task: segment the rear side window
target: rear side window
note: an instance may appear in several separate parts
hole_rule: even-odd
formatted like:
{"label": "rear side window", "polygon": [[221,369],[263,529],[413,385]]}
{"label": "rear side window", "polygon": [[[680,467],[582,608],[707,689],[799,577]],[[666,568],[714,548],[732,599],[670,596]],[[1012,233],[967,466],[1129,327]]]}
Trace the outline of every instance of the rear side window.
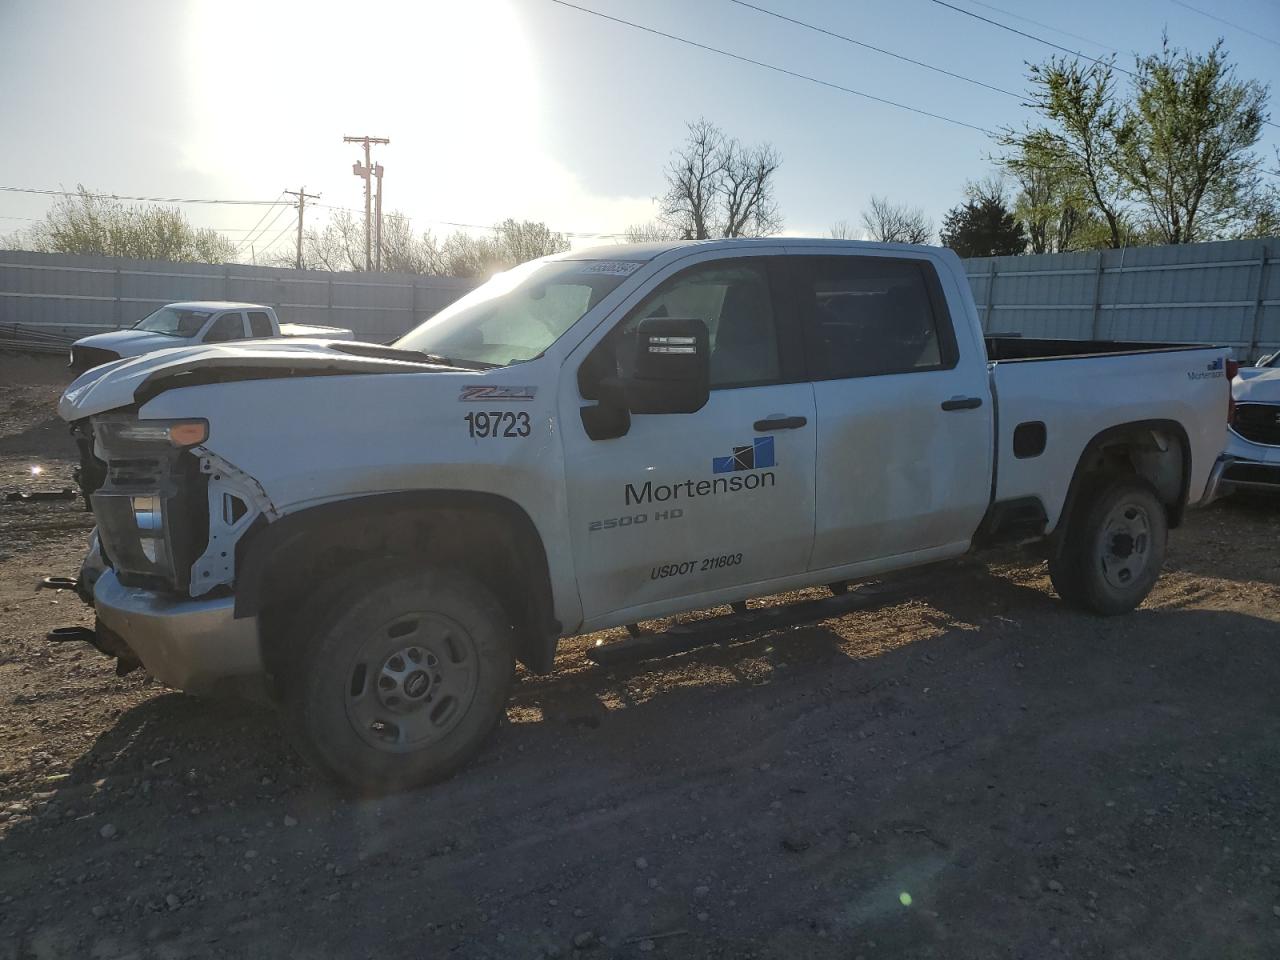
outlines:
{"label": "rear side window", "polygon": [[272,325],[269,316],[265,312],[257,311],[250,311],[247,316],[249,321],[250,329],[250,336],[253,338],[267,338],[272,336]]}
{"label": "rear side window", "polygon": [[859,256],[802,258],[796,285],[805,327],[806,354],[811,379],[842,379],[943,369],[955,366],[957,353],[953,331],[935,271],[927,261]]}
{"label": "rear side window", "polygon": [[244,338],[244,331],[242,315],[238,312],[225,314],[216,319],[204,337],[205,343],[225,342]]}

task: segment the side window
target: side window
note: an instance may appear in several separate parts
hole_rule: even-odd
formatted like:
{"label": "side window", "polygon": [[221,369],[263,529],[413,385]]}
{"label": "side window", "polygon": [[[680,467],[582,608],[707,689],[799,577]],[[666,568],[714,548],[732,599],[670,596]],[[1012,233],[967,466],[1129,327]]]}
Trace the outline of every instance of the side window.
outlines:
{"label": "side window", "polygon": [[205,343],[226,342],[245,338],[242,313],[225,313],[214,321],[204,338]]}
{"label": "side window", "polygon": [[698,318],[707,325],[710,345],[710,382],[712,389],[774,382],[780,378],[779,348],[768,275],[761,264],[735,259],[696,266],[667,280],[635,308],[613,336],[619,372],[625,375],[632,360],[635,330],[640,320],[651,317]]}
{"label": "side window", "polygon": [[251,311],[247,314],[250,327],[250,336],[253,338],[268,338],[272,336],[272,325],[269,316],[265,312],[257,311]]}
{"label": "side window", "polygon": [[954,336],[932,265],[924,261],[860,256],[806,258],[797,287],[805,322],[806,350],[811,379],[840,379],[940,369],[955,366],[956,354]]}

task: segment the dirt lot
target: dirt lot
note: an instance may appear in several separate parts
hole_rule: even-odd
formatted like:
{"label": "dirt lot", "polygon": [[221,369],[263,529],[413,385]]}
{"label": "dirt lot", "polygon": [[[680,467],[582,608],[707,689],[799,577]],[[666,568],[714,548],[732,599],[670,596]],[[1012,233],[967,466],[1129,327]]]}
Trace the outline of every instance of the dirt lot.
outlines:
{"label": "dirt lot", "polygon": [[[520,678],[507,722],[476,763],[437,789],[383,800],[353,799],[320,782],[290,753],[274,714],[258,707],[198,700],[114,669],[88,647],[45,643],[50,627],[91,622],[72,595],[34,590],[41,575],[74,574],[91,524],[77,503],[0,504],[0,958],[67,957],[921,957],[1280,958],[1280,507],[1231,501],[1194,515],[1173,537],[1166,573],[1142,611],[1107,621],[1065,611],[1052,594],[1043,564],[1014,557],[947,569],[909,601],[622,669],[603,670],[583,658],[598,636],[567,642],[553,676]],[[0,357],[0,489],[69,486],[74,450],[52,408],[65,378],[60,362]]]}

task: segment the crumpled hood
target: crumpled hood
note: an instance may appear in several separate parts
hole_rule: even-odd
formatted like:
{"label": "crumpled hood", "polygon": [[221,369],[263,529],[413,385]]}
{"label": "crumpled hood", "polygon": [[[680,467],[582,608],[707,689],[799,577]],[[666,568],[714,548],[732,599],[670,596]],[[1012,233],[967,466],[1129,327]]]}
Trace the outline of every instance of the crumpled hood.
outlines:
{"label": "crumpled hood", "polygon": [[1241,368],[1237,377],[1232,384],[1233,397],[1238,402],[1247,402],[1280,403],[1280,368],[1247,368]]}
{"label": "crumpled hood", "polygon": [[123,357],[136,356],[152,351],[174,348],[187,345],[187,340],[158,333],[132,329],[122,329],[88,336],[75,341],[76,346],[110,350],[119,354]]}
{"label": "crumpled hood", "polygon": [[[243,373],[261,370],[264,376],[279,375],[310,376],[328,374],[410,373],[454,368],[406,361],[353,355],[335,351],[331,341],[294,338],[213,345],[203,345],[163,350],[107,363],[85,372],[67,387],[58,404],[58,415],[69,422],[136,403],[139,391],[181,374],[213,368],[222,368]],[[378,349],[379,345],[369,344],[370,349]]]}

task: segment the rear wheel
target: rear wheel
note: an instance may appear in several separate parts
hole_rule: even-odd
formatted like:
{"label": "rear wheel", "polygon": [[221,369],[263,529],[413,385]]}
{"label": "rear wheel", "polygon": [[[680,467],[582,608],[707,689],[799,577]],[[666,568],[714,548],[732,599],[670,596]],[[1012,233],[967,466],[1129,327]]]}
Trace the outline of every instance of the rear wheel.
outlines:
{"label": "rear wheel", "polygon": [[323,616],[303,619],[315,626],[293,646],[298,675],[290,685],[288,708],[305,752],[330,774],[354,786],[378,792],[419,786],[448,776],[474,755],[503,714],[514,669],[511,628],[499,603],[479,582],[449,571],[430,570],[392,575],[381,569],[354,576],[336,589],[327,584],[324,593],[335,598]]}
{"label": "rear wheel", "polygon": [[1049,566],[1051,580],[1060,597],[1070,604],[1101,615],[1115,615],[1133,610],[1146,598],[1159,576],[1164,559],[1167,536],[1167,514],[1154,489],[1143,479],[1129,475],[1089,481],[1072,512],[1059,549],[1052,553]]}

